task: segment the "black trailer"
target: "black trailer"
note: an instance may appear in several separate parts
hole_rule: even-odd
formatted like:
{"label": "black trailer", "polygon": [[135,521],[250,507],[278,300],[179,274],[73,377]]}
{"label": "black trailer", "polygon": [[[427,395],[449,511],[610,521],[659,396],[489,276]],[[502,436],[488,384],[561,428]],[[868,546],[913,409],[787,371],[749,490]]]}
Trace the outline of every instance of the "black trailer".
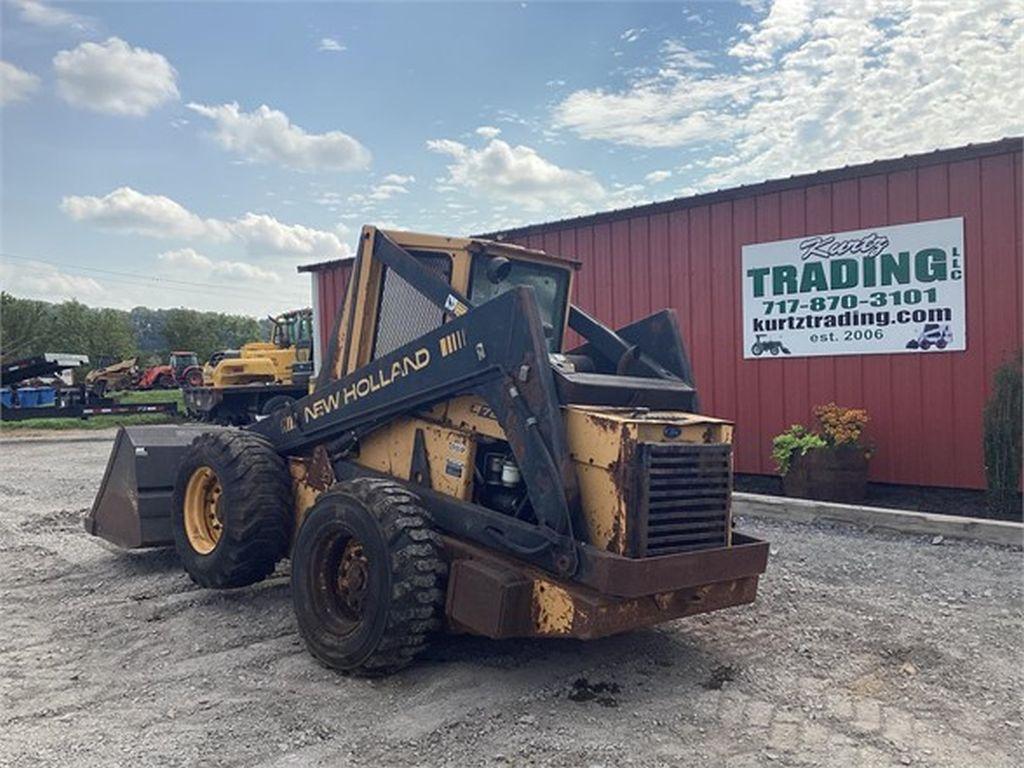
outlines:
{"label": "black trailer", "polygon": [[94,398],[89,400],[75,399],[66,405],[11,408],[0,409],[0,420],[9,422],[45,418],[76,418],[87,419],[92,416],[107,415],[121,415],[147,413],[178,414],[177,403],[172,401],[164,402],[122,404],[108,398]]}
{"label": "black trailer", "polygon": [[76,368],[88,364],[90,359],[85,355],[65,353],[46,353],[9,362],[5,361],[0,366],[0,382],[5,386],[10,386],[30,379],[56,375],[64,370]]}
{"label": "black trailer", "polygon": [[87,418],[98,415],[117,415],[147,413],[177,413],[177,405],[174,401],[123,404],[106,397],[84,384],[73,386],[53,386],[53,404],[38,406],[23,405],[17,394],[20,383],[44,377],[56,376],[62,371],[89,364],[89,356],[64,353],[46,353],[5,363],[0,368],[0,380],[5,388],[10,388],[10,403],[0,407],[0,421],[11,422],[42,418]]}
{"label": "black trailer", "polygon": [[223,425],[245,425],[257,421],[258,417],[268,415],[279,407],[286,406],[306,396],[309,392],[309,384],[305,382],[292,384],[270,383],[257,383],[226,387],[203,386],[182,389],[186,412],[189,417],[196,420]]}

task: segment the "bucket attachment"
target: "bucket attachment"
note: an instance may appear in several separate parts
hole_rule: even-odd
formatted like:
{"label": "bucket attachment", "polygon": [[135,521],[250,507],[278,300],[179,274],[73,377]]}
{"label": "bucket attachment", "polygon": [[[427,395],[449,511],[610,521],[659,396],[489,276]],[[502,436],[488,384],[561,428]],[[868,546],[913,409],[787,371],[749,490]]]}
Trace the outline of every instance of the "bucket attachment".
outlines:
{"label": "bucket attachment", "polygon": [[201,434],[218,429],[207,425],[160,425],[137,427],[121,427],[118,431],[99,491],[85,522],[86,531],[125,548],[157,547],[171,545],[173,541],[170,525],[171,499],[179,464],[191,442]]}

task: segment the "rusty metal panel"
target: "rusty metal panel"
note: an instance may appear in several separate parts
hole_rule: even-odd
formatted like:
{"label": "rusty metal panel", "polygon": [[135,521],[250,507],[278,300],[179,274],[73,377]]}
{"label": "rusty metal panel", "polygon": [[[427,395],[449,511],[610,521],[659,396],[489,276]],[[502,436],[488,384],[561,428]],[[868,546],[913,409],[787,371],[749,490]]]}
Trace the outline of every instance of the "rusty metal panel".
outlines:
{"label": "rusty metal panel", "polygon": [[590,585],[552,580],[551,576],[507,557],[451,537],[443,537],[447,554],[452,560],[445,611],[451,628],[499,639],[515,637],[569,637],[588,639],[614,634],[675,619],[754,602],[759,576],[766,570],[768,544],[737,533],[737,546],[637,560],[594,551],[585,574]]}
{"label": "rusty metal panel", "polygon": [[[582,308],[615,327],[637,319],[649,308],[674,307],[694,364],[696,381],[705,412],[737,422],[736,471],[747,473],[773,473],[771,438],[794,421],[811,421],[813,405],[832,400],[871,411],[868,435],[877,448],[869,468],[871,481],[976,488],[983,488],[982,411],[995,368],[1021,346],[1024,264],[1020,215],[1022,144],[1018,138],[832,171],[500,233],[510,241],[528,245],[573,244],[583,263],[577,298]],[[966,254],[967,351],[926,355],[874,355],[744,361],[739,343],[742,314],[739,292],[742,246],[749,243],[962,215]]]}

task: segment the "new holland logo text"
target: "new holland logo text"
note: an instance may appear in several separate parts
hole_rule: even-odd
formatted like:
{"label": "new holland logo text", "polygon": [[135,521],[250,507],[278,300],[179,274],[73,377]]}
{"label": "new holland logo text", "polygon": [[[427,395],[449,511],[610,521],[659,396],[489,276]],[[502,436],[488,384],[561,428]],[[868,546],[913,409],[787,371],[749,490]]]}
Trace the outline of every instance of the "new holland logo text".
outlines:
{"label": "new holland logo text", "polygon": [[303,409],[306,422],[318,419],[344,405],[348,404],[391,385],[396,381],[424,368],[431,363],[430,351],[426,348],[421,348],[410,355],[406,355],[390,364],[358,379],[347,387],[324,396]]}

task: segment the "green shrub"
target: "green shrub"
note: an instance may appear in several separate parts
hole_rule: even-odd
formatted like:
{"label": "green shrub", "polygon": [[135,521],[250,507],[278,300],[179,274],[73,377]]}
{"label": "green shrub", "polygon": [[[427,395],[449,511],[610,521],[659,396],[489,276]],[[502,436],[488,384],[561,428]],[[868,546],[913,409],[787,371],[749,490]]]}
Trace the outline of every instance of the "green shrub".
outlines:
{"label": "green shrub", "polygon": [[1021,475],[1022,449],[1022,383],[1021,358],[1019,352],[1013,360],[1007,361],[996,370],[992,391],[983,413],[985,466],[990,508],[1001,516],[1019,516],[1021,512],[1019,491]]}
{"label": "green shrub", "polygon": [[798,451],[804,456],[809,450],[827,446],[826,441],[816,433],[809,431],[801,425],[792,425],[790,429],[774,438],[772,455],[781,475],[786,475],[789,470],[793,454]]}

